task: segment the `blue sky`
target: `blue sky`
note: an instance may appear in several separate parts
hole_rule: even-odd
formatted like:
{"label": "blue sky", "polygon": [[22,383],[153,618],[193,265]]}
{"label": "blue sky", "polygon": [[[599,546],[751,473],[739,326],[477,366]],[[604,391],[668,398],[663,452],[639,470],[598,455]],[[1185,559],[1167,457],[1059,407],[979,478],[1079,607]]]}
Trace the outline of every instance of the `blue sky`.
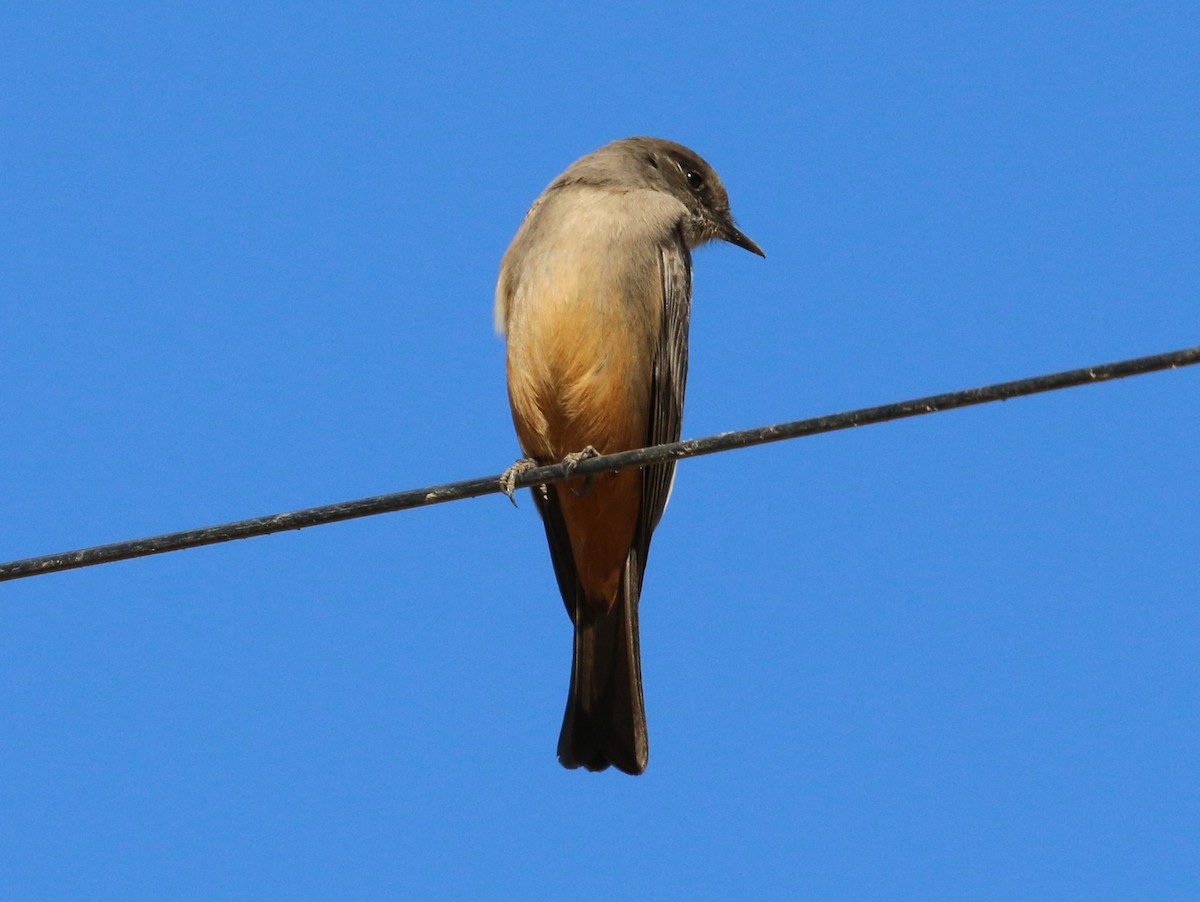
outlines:
{"label": "blue sky", "polygon": [[[768,252],[766,261],[725,246],[697,251],[686,436],[697,436],[1200,344],[1200,13],[1193,4],[954,4],[612,5],[566,12],[559,4],[472,5],[10,4],[0,15],[0,558],[6,560],[498,472],[517,456],[490,307],[498,262],[530,202],[573,159],[619,136],[653,134],[691,145],[721,172],[741,226]],[[1193,898],[1200,889],[1200,634],[1196,418],[1200,371],[1186,370],[688,461],[654,543],[641,612],[651,763],[644,777],[563,771],[553,757],[569,673],[570,635],[533,505],[494,497],[7,584],[0,587],[0,885],[6,898]]]}

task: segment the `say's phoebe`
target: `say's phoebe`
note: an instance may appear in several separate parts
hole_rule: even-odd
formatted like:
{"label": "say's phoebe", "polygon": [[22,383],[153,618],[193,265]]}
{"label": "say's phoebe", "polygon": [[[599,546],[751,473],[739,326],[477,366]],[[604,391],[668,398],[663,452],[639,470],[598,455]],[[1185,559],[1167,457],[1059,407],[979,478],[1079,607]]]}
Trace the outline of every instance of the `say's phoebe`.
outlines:
{"label": "say's phoebe", "polygon": [[[760,248],[734,225],[725,188],[714,170],[689,148],[661,139],[637,137],[616,141],[576,161],[534,201],[503,260],[496,291],[495,326],[507,339],[508,392],[516,431],[527,460],[542,466],[583,451],[611,453],[680,439],[686,375],[691,295],[691,249],[718,238],[765,257]],[[647,765],[648,745],[641,681],[637,609],[649,544],[667,502],[674,474],[673,462],[534,488],[561,594],[574,625],[573,673],[557,753],[562,766],[597,771],[612,765],[629,774],[641,774]]]}

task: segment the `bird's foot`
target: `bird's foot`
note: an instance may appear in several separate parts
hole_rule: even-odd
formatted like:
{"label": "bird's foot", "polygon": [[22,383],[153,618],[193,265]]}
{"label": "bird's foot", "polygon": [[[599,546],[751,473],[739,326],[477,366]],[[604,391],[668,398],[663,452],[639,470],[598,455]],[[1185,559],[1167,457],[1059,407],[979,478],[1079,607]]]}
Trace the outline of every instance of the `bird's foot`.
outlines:
{"label": "bird's foot", "polygon": [[521,475],[537,467],[539,463],[531,458],[521,458],[503,472],[499,479],[499,483],[502,490],[513,504],[517,506],[515,498],[516,482]]}
{"label": "bird's foot", "polygon": [[[566,476],[570,476],[579,463],[586,460],[601,456],[599,452],[593,446],[589,445],[580,451],[566,455],[561,462]],[[572,493],[579,498],[584,495],[590,490],[592,483],[592,476],[588,475],[585,480],[583,486],[578,490],[568,485]]]}

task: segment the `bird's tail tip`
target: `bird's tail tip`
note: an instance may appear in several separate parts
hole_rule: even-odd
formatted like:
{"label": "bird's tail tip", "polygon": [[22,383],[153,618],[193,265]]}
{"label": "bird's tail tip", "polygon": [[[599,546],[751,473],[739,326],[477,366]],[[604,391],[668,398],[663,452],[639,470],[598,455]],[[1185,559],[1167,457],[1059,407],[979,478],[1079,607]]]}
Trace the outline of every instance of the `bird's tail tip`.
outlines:
{"label": "bird's tail tip", "polygon": [[648,764],[648,740],[641,680],[636,595],[630,605],[623,591],[609,610],[593,608],[577,609],[575,621],[575,641],[570,689],[558,745],[558,759],[564,767],[600,771],[612,766],[630,775],[642,775]]}

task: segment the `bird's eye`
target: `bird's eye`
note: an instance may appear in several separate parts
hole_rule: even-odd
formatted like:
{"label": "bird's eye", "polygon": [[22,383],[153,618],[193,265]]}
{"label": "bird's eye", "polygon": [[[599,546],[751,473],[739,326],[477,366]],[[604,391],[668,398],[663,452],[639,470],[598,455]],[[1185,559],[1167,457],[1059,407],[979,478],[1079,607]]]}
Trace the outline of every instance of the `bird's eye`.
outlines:
{"label": "bird's eye", "polygon": [[657,170],[659,168],[658,163],[655,157],[651,153],[646,158],[649,165],[653,168]]}
{"label": "bird's eye", "polygon": [[693,189],[699,189],[704,183],[704,178],[700,173],[694,170],[688,170],[685,176],[689,185]]}

